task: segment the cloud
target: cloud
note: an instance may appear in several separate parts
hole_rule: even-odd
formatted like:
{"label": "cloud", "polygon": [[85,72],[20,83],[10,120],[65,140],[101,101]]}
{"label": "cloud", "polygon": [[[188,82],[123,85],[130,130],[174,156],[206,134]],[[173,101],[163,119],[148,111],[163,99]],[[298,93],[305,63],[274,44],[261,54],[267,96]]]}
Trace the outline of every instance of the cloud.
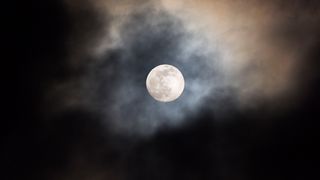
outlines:
{"label": "cloud", "polygon": [[[69,6],[74,22],[74,35],[70,37],[69,55],[66,62],[70,69],[74,71],[76,75],[53,84],[47,96],[53,98],[55,107],[51,108],[53,112],[65,111],[74,107],[83,107],[100,115],[108,129],[115,133],[131,135],[150,135],[162,128],[175,127],[189,122],[189,116],[197,115],[204,108],[209,109],[222,121],[230,112],[267,107],[275,111],[284,109],[279,107],[289,107],[298,95],[300,80],[292,80],[300,66],[307,63],[303,60],[308,49],[316,43],[313,38],[318,36],[314,31],[319,18],[311,18],[309,13],[316,12],[307,10],[302,13],[296,12],[296,6],[285,6],[280,10],[277,2],[267,3],[262,6],[256,1],[245,2],[241,1],[207,1],[183,3],[175,3],[167,1],[142,1],[138,3],[99,1],[94,1],[89,7],[85,3],[80,6],[70,1]],[[185,76],[186,84],[185,92],[177,101],[167,104],[162,104],[154,101],[148,94],[145,87],[145,79],[149,71],[154,67],[164,63],[171,64],[179,68]]]}
{"label": "cloud", "polygon": [[[160,177],[167,179],[214,179],[249,179],[253,177],[259,179],[279,177],[297,176],[296,172],[302,177],[318,174],[311,165],[317,150],[311,145],[316,144],[319,100],[319,6],[316,1],[260,1],[256,0],[168,1],[106,1],[68,0],[64,1],[40,1],[34,8],[31,61],[22,57],[18,65],[17,81],[12,81],[13,96],[17,101],[8,105],[14,109],[5,123],[4,162],[14,173],[7,171],[9,177],[34,173],[34,177],[43,179],[153,179]],[[186,79],[186,90],[181,98],[169,104],[158,103],[149,96],[145,87],[145,79],[149,70],[160,63],[170,63],[180,68]]]}

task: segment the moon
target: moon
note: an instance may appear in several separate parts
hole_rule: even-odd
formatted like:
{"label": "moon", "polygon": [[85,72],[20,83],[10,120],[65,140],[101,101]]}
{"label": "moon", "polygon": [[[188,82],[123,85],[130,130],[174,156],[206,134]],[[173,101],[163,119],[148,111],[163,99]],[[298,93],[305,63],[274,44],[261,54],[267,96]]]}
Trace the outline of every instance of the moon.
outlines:
{"label": "moon", "polygon": [[150,71],[147,77],[146,82],[146,86],[149,93],[155,100],[162,102],[170,102],[175,100],[179,98],[183,92],[185,84],[184,78],[181,72],[175,67],[171,65],[167,64],[163,64],[157,66]]}

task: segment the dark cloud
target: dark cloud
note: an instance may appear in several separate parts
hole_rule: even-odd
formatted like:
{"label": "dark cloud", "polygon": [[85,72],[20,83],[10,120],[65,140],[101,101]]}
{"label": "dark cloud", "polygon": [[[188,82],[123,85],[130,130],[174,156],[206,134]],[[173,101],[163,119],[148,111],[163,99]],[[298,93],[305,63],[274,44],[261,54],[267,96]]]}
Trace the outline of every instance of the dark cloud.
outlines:
{"label": "dark cloud", "polygon": [[[53,96],[54,103],[57,99],[62,106],[50,107],[64,111],[70,107],[63,107],[69,103],[73,106],[81,106],[100,114],[107,128],[115,133],[131,135],[138,135],[151,134],[157,131],[158,128],[178,125],[184,122],[184,119],[188,114],[197,113],[201,105],[201,101],[208,95],[212,88],[210,82],[218,77],[208,63],[208,56],[200,50],[201,46],[186,51],[184,44],[193,43],[188,41],[193,35],[185,31],[184,26],[181,21],[163,10],[159,10],[152,6],[148,6],[136,10],[128,17],[124,19],[119,28],[119,45],[106,50],[103,54],[98,56],[87,54],[81,57],[77,56],[80,65],[75,65],[77,68],[83,66],[85,73],[80,77],[68,79],[61,83],[55,84],[55,86],[48,96]],[[178,101],[166,104],[161,104],[154,101],[148,94],[145,85],[145,80],[149,71],[154,67],[163,63],[175,65],[181,70],[187,83],[184,94]],[[112,42],[108,41],[113,37],[106,37],[102,44]],[[206,85],[206,90],[202,90],[200,87]]]}
{"label": "dark cloud", "polygon": [[[217,62],[221,59],[221,49],[213,50],[208,53],[206,39],[187,30],[186,24],[179,18],[168,12],[156,3],[136,5],[130,13],[123,17],[114,16],[111,12],[105,12],[86,0],[76,3],[72,1],[48,1],[32,3],[32,39],[30,47],[30,58],[19,61],[12,91],[16,98],[9,105],[13,109],[5,123],[4,131],[3,158],[8,170],[3,179],[13,179],[19,176],[37,179],[140,179],[287,179],[304,179],[318,176],[316,167],[318,151],[317,145],[319,110],[319,49],[320,45],[319,6],[316,1],[271,1],[272,12],[277,20],[265,35],[283,52],[294,51],[299,65],[295,70],[292,81],[298,81],[295,89],[290,87],[286,93],[299,98],[273,98],[252,104],[252,108],[240,109],[236,98],[238,88],[225,86],[226,79]],[[175,102],[163,105],[156,102],[148,95],[145,86],[145,78],[150,69],[161,63],[175,64],[182,72],[186,80],[186,89],[182,97]],[[289,108],[279,110],[281,104],[295,100]],[[255,72],[256,66],[251,66],[246,70]],[[114,35],[111,30],[114,26],[118,34]],[[102,51],[98,53],[93,50],[101,47]],[[121,22],[116,28],[114,22]]]}

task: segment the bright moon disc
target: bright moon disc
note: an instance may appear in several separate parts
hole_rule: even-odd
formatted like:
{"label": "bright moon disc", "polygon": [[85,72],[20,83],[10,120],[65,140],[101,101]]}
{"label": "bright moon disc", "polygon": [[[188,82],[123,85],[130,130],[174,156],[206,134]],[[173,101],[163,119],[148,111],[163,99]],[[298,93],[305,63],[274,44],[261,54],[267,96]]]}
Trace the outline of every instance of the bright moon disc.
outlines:
{"label": "bright moon disc", "polygon": [[182,93],[184,89],[185,84],[183,76],[181,72],[175,67],[171,65],[165,64],[157,66],[151,70],[147,77],[146,82],[146,86],[149,93],[152,97],[158,101],[165,102],[170,102],[176,100]]}

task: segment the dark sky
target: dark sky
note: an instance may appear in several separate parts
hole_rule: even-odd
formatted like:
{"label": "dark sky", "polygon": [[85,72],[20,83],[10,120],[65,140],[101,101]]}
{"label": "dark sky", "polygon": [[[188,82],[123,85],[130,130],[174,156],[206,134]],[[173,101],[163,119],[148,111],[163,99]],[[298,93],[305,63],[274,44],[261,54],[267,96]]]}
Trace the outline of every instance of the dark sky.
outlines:
{"label": "dark sky", "polygon": [[[8,169],[1,179],[17,179],[26,178],[52,180],[174,180],[203,180],[207,179],[228,180],[319,179],[319,156],[320,82],[320,3],[310,0],[281,1],[273,0],[267,3],[255,0],[247,1],[217,1],[216,6],[222,7],[216,15],[220,17],[216,24],[227,27],[216,33],[224,32],[216,42],[204,34],[211,31],[210,24],[204,28],[198,23],[192,24],[193,19],[178,11],[171,11],[159,5],[157,1],[134,1],[119,12],[126,18],[115,16],[118,6],[110,1],[76,1],[49,0],[32,2],[30,11],[31,17],[26,45],[27,55],[23,53],[15,65],[10,98],[8,116],[2,119],[4,141],[2,148],[3,162]],[[186,78],[186,91],[177,101],[167,104],[156,102],[147,94],[144,83],[147,74],[155,65],[166,63],[178,66]],[[203,0],[195,3],[204,9],[216,1]],[[196,9],[196,13],[205,18],[209,12]],[[251,16],[253,12],[258,15],[247,21],[237,17]],[[294,68],[283,68],[292,63]],[[236,26],[229,30],[229,24]],[[119,21],[120,26],[113,31]],[[203,28],[205,33],[196,30]],[[289,63],[283,62],[288,57]]]}

